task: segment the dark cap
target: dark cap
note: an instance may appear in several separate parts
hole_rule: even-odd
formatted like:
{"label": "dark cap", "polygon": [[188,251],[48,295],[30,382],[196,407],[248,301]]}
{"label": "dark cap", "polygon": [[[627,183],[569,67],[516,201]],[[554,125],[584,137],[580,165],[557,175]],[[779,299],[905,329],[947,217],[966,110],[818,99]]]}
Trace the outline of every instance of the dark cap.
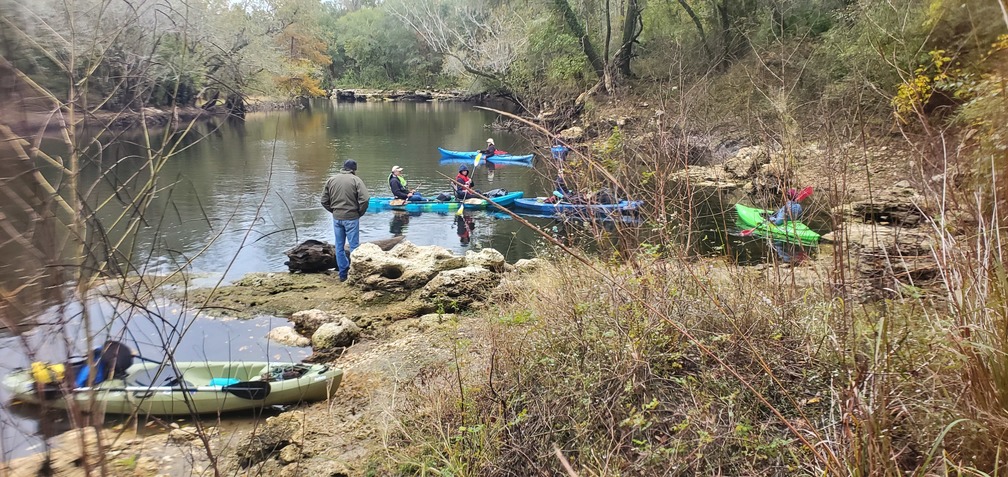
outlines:
{"label": "dark cap", "polygon": [[343,163],[343,167],[341,167],[345,170],[352,171],[356,171],[357,169],[357,164],[355,160],[349,159]]}
{"label": "dark cap", "polygon": [[461,165],[459,168],[459,172],[466,171],[468,171],[468,167],[465,165]]}

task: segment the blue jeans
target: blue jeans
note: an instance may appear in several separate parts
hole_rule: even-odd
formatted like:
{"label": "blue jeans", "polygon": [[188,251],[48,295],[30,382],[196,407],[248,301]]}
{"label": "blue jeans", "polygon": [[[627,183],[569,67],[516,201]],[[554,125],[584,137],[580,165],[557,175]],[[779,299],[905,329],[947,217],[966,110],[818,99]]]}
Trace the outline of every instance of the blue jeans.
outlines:
{"label": "blue jeans", "polygon": [[334,219],[335,246],[336,248],[336,258],[340,279],[347,279],[350,262],[344,245],[348,242],[351,254],[359,245],[359,219],[347,220]]}

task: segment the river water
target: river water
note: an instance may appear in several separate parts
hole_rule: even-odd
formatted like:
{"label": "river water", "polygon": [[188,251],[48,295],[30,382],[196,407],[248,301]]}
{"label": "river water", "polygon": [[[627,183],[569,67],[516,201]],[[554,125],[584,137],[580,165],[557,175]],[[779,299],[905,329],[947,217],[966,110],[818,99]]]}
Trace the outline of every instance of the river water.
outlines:
{"label": "river water", "polygon": [[[341,103],[320,101],[307,110],[251,114],[244,122],[216,121],[202,122],[177,143],[177,148],[158,173],[158,191],[145,212],[140,230],[125,235],[115,221],[126,209],[120,203],[152,175],[146,171],[146,139],[134,132],[104,140],[99,153],[93,147],[81,181],[93,188],[89,201],[94,207],[107,197],[117,198],[96,213],[112,241],[124,236],[130,239],[115,261],[121,266],[145,273],[168,273],[182,268],[201,284],[227,283],[251,272],[286,272],[284,251],[306,239],[333,241],[331,216],[318,204],[324,183],[348,158],[357,161],[359,175],[376,196],[388,196],[388,177],[393,166],[403,166],[407,179],[427,197],[449,190],[449,179],[457,174],[458,163],[442,163],[437,147],[455,150],[477,150],[490,136],[499,148],[514,154],[536,154],[534,167],[497,166],[492,173],[483,165],[474,174],[477,189],[522,190],[526,197],[548,195],[557,170],[546,149],[539,150],[521,135],[488,129],[496,115],[457,103]],[[178,360],[301,360],[311,350],[268,344],[264,337],[269,328],[288,324],[284,318],[266,317],[243,321],[200,318],[172,303],[141,304],[140,308],[109,299],[95,299],[90,305],[93,335],[120,338],[143,355],[159,359],[168,347]],[[501,251],[510,262],[533,256],[546,245],[541,236],[504,214],[484,211],[467,212],[461,221],[452,213],[406,213],[385,211],[367,213],[361,220],[361,242],[400,236],[419,245],[438,245],[457,253],[488,247]],[[27,332],[13,334],[0,327],[0,375],[36,359],[58,360],[83,350],[80,305],[65,301],[65,287],[52,287],[20,308],[31,322]],[[693,208],[698,221],[690,229],[691,252],[702,255],[728,254],[743,262],[766,260],[767,245],[733,236],[723,217],[733,199],[713,195]],[[0,459],[36,451],[43,437],[66,426],[49,426],[57,419],[5,405],[0,410]],[[13,290],[32,266],[21,259],[29,254],[16,243],[0,244],[0,284]],[[532,224],[555,232],[565,225],[549,218],[531,217]],[[41,149],[61,154],[57,143],[43,143]],[[10,325],[10,315],[0,322]],[[39,353],[29,359],[28,350]],[[42,170],[52,180],[53,172]]]}

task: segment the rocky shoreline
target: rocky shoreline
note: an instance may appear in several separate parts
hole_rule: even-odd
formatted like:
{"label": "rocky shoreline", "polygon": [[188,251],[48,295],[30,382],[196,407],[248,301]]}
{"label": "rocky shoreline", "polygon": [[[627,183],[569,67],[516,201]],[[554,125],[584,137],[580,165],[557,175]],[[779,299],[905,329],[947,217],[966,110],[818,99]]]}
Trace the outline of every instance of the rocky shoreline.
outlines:
{"label": "rocky shoreline", "polygon": [[[326,475],[363,475],[383,451],[383,429],[396,424],[392,413],[397,389],[417,379],[425,370],[450,365],[454,343],[483,326],[479,311],[509,295],[511,288],[547,265],[540,259],[522,260],[510,265],[497,250],[487,249],[458,256],[440,247],[401,242],[386,250],[377,243],[362,244],[354,253],[348,280],[342,284],[333,273],[253,273],[229,286],[213,290],[185,290],[191,302],[203,302],[237,317],[267,314],[290,317],[293,326],[270,330],[270,338],[289,344],[312,346],[313,354],[306,361],[333,363],[345,370],[344,380],[334,401],[306,404],[259,423],[224,432],[215,427],[199,429],[191,424],[169,425],[160,433],[145,436],[114,429],[102,429],[104,451],[113,475],[187,475],[210,468],[205,445],[219,458],[217,466],[236,472],[252,471],[266,475],[303,475],[321,471]],[[859,258],[857,283],[878,294],[885,274],[918,273],[928,266],[913,268],[908,257],[912,251],[925,258],[930,243],[925,232],[896,230],[909,222],[864,224],[853,222],[868,210],[896,217],[914,197],[897,185],[885,201],[874,201],[870,207],[856,201],[836,212],[845,214],[849,223],[830,238],[837,242],[847,242]],[[33,475],[47,465],[59,474],[79,470],[81,431],[73,431],[53,439],[49,456],[38,455],[12,461],[6,469],[12,475]],[[820,286],[832,263],[835,249],[788,271],[795,286]],[[882,275],[873,256],[904,253],[905,270],[887,268]],[[729,274],[723,261],[705,258],[712,275]],[[96,454],[94,429],[84,431],[89,455]],[[754,267],[751,273],[774,281],[772,267]],[[701,176],[722,174],[711,169]]]}
{"label": "rocky shoreline", "polygon": [[[411,381],[426,368],[441,366],[451,358],[450,344],[479,320],[464,320],[459,314],[481,309],[501,285],[541,266],[541,260],[522,260],[515,264],[506,263],[501,253],[491,248],[458,256],[443,248],[402,242],[389,250],[370,242],[355,250],[348,281],[342,282],[332,273],[252,273],[230,286],[215,290],[195,289],[185,290],[190,300],[211,297],[210,306],[251,314],[269,313],[290,318],[294,327],[270,330],[270,338],[293,344],[311,344],[314,353],[307,361],[335,363],[346,373],[335,400],[304,405],[259,423],[222,433],[216,426],[200,430],[191,424],[170,425],[161,433],[145,436],[119,429],[102,429],[102,446],[113,475],[187,475],[210,466],[202,439],[222,458],[217,465],[233,470],[253,470],[264,475],[303,475],[310,470],[330,475],[363,475],[370,456],[380,455],[382,447],[379,423],[387,420],[395,388]],[[35,475],[47,466],[59,476],[79,471],[81,431],[72,431],[52,439],[50,452],[11,461],[4,470],[14,475]],[[88,456],[98,455],[95,430],[83,430]]]}

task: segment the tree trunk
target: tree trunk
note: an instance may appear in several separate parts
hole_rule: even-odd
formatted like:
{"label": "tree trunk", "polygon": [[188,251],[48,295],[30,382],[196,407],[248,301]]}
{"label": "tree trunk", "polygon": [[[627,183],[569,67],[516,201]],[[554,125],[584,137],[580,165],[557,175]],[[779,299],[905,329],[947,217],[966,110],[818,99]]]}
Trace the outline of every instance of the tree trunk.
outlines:
{"label": "tree trunk", "polygon": [[242,95],[238,93],[232,93],[227,96],[225,103],[225,107],[229,114],[230,115],[244,120],[246,113],[246,105]]}
{"label": "tree trunk", "polygon": [[578,38],[581,43],[583,51],[596,74],[598,78],[603,79],[605,76],[605,71],[606,63],[599,54],[594,45],[588,36],[584,26],[581,23],[567,0],[554,0],[554,4],[562,15],[566,24],[573,34]]}
{"label": "tree trunk", "polygon": [[709,61],[714,62],[716,58],[710,46],[704,29],[701,21],[699,17],[696,13],[685,0],[678,0],[679,3],[686,12],[693,22],[697,30],[701,40],[702,45],[708,57]]}
{"label": "tree trunk", "polygon": [[621,46],[614,59],[615,65],[623,78],[627,78],[632,77],[631,63],[633,56],[633,46],[636,42],[643,28],[642,17],[642,7],[637,0],[628,0],[624,20],[622,42]]}

